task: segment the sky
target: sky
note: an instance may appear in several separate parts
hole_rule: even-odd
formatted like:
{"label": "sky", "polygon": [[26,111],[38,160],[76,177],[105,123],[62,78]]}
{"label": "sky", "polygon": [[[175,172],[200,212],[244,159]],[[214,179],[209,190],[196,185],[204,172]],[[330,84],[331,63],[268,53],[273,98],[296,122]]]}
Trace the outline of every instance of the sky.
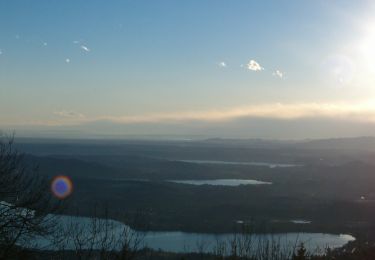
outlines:
{"label": "sky", "polygon": [[230,1],[212,0],[170,1],[166,0],[152,1],[135,0],[127,1],[39,0],[5,0],[0,3],[0,130],[14,131],[21,136],[91,138],[89,137],[154,136],[257,138],[317,138],[368,135],[374,135],[375,114],[375,4],[371,1]]}

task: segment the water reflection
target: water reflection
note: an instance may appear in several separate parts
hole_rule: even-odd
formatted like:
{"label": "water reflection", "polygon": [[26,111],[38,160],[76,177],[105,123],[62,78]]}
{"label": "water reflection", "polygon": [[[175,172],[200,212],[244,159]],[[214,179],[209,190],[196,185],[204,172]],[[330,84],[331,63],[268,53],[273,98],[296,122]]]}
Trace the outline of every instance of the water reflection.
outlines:
{"label": "water reflection", "polygon": [[[261,243],[266,241],[277,242],[280,246],[287,247],[303,242],[308,250],[312,252],[318,248],[323,249],[328,246],[331,248],[341,247],[348,242],[356,239],[352,235],[340,234],[341,235],[318,233],[290,233],[266,234],[222,234],[192,233],[175,231],[171,232],[148,232],[134,231],[129,227],[120,222],[112,220],[95,219],[86,217],[58,216],[58,220],[56,228],[56,233],[60,233],[64,235],[62,240],[64,244],[62,248],[69,249],[74,249],[75,245],[73,240],[69,236],[72,231],[72,227],[74,227],[73,236],[77,236],[74,231],[80,231],[80,236],[87,239],[91,233],[98,225],[94,227],[94,223],[101,222],[99,226],[106,227],[105,232],[102,228],[95,236],[98,242],[92,247],[97,248],[101,248],[100,239],[108,235],[108,229],[115,239],[121,237],[125,230],[134,237],[142,237],[143,245],[156,250],[160,249],[164,251],[173,252],[198,252],[197,245],[204,244],[204,251],[208,252],[212,252],[219,243],[230,243],[234,238],[239,239],[244,238],[248,239],[251,238],[255,247]],[[58,247],[52,243],[50,237],[38,237],[32,247],[47,250],[58,250],[62,245]],[[82,248],[86,248],[83,243]],[[65,233],[66,229],[70,231]]]}
{"label": "water reflection", "polygon": [[200,185],[206,185],[225,186],[230,186],[251,185],[268,185],[273,183],[271,182],[267,182],[255,180],[243,179],[216,179],[212,180],[168,180],[168,182],[178,183],[179,184]]}
{"label": "water reflection", "polygon": [[241,165],[260,166],[272,168],[278,168],[295,167],[300,166],[302,165],[294,164],[278,163],[258,162],[246,162],[230,161],[210,160],[174,160],[176,161],[189,163],[204,164],[215,164],[234,165]]}

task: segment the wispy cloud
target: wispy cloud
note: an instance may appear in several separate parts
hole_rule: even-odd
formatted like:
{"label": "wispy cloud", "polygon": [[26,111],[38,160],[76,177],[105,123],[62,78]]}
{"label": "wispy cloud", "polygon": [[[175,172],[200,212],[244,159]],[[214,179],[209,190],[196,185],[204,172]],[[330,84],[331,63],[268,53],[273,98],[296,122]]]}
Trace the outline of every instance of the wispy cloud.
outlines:
{"label": "wispy cloud", "polygon": [[280,78],[283,79],[284,75],[283,72],[279,71],[281,70],[277,70],[273,72],[272,75]]}
{"label": "wispy cloud", "polygon": [[256,71],[261,71],[265,69],[258,63],[258,62],[254,60],[250,60],[248,64],[247,63],[247,67],[249,70]]}
{"label": "wispy cloud", "polygon": [[63,111],[58,111],[54,112],[54,114],[60,117],[67,118],[76,118],[81,119],[86,117],[82,114],[77,112],[72,111],[62,110]]}
{"label": "wispy cloud", "polygon": [[90,50],[87,46],[83,45],[81,45],[81,49],[85,51],[86,52],[90,52]]}
{"label": "wispy cloud", "polygon": [[226,62],[222,61],[218,63],[218,66],[223,68],[227,67],[227,66]]}

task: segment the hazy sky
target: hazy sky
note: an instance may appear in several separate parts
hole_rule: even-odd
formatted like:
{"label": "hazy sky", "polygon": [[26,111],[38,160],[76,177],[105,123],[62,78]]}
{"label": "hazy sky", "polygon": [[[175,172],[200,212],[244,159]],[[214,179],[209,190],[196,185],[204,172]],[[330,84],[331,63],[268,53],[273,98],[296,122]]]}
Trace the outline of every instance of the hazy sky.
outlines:
{"label": "hazy sky", "polygon": [[[60,136],[68,135],[72,131],[78,131],[80,136],[97,134],[110,135],[158,134],[171,135],[218,135],[228,137],[265,137],[270,138],[317,137],[372,134],[375,124],[375,8],[373,1],[226,1],[213,0],[165,1],[110,1],[56,0],[0,1],[0,129],[13,129],[26,135],[51,131]],[[316,128],[303,129],[306,122]],[[276,130],[282,126],[282,133]]]}

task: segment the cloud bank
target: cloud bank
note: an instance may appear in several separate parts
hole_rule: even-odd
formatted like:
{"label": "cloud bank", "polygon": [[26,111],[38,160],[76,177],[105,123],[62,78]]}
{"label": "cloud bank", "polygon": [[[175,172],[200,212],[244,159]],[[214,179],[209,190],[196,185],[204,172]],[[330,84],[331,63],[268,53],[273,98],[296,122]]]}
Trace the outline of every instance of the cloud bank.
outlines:
{"label": "cloud bank", "polygon": [[275,103],[235,107],[224,109],[216,109],[197,111],[187,111],[145,114],[141,115],[113,116],[87,116],[81,113],[67,110],[53,112],[54,118],[50,120],[41,120],[25,123],[29,125],[45,125],[54,126],[82,125],[97,122],[110,122],[118,124],[128,124],[126,125],[149,123],[175,123],[204,122],[209,123],[220,122],[224,123],[233,120],[244,118],[275,119],[283,121],[308,118],[306,119],[322,118],[338,120],[343,120],[355,122],[375,123],[375,101],[370,102],[352,103]]}
{"label": "cloud bank", "polygon": [[104,136],[147,135],[154,135],[173,136],[177,135],[192,136],[254,138],[323,138],[351,136],[372,135],[375,124],[375,101],[371,102],[351,103],[273,103],[258,105],[253,105],[223,109],[216,109],[197,111],[187,111],[168,113],[156,113],[140,115],[120,116],[90,116],[77,112],[66,110],[51,113],[50,119],[17,122],[11,118],[7,118],[14,121],[1,120],[0,128],[14,130],[26,136],[38,136],[42,137],[51,136],[86,138],[91,137],[100,138]]}
{"label": "cloud bank", "polygon": [[375,122],[375,103],[370,102],[368,103],[353,104],[343,103],[339,103],[335,104],[331,103],[304,103],[286,104],[278,103],[258,105],[254,105],[224,109],[219,109],[203,111],[179,112],[132,116],[116,117],[106,117],[98,118],[98,120],[107,120],[119,123],[139,123],[152,122],[175,121],[225,121],[245,117],[265,118],[284,119],[312,118],[315,117],[338,118],[350,120],[355,120],[371,122]]}

